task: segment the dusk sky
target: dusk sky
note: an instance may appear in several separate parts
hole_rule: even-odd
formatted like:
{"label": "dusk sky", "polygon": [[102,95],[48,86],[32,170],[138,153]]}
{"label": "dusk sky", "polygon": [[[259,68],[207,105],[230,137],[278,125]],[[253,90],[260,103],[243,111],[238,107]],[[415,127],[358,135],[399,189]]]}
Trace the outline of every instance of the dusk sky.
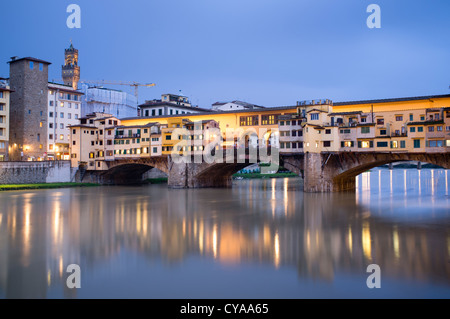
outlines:
{"label": "dusk sky", "polygon": [[[61,78],[61,66],[64,61],[64,51],[72,40],[80,55],[81,79],[90,80],[131,81],[146,83],[156,83],[156,87],[141,88],[139,100],[159,98],[161,93],[176,93],[180,90],[191,99],[192,103],[207,108],[216,101],[241,100],[265,106],[293,105],[299,100],[327,98],[337,101],[344,101],[440,94],[450,94],[450,0],[421,1],[401,0],[226,0],[166,0],[162,1],[134,0],[70,0],[16,1],[1,1],[2,37],[0,47],[0,76],[9,77],[9,61],[11,56],[40,58],[51,62],[49,80]],[[81,6],[81,29],[69,29],[66,25],[67,16],[66,9],[71,2]],[[369,29],[366,24],[368,4],[377,3],[381,8],[381,29]],[[115,87],[130,92],[131,87]]]}

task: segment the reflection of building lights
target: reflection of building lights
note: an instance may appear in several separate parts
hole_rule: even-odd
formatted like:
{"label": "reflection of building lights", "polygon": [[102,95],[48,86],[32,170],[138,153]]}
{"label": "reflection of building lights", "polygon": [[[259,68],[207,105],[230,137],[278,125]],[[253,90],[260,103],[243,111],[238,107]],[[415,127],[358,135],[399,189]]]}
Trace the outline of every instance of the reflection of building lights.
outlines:
{"label": "reflection of building lights", "polygon": [[288,178],[285,178],[284,181],[284,204],[285,216],[287,216],[288,202]]}
{"label": "reflection of building lights", "polygon": [[310,252],[311,245],[310,238],[310,234],[309,229],[306,234],[306,247],[308,252]]}
{"label": "reflection of building lights", "polygon": [[214,258],[217,258],[217,224],[215,224],[213,228],[213,252]]}
{"label": "reflection of building lights", "polygon": [[[431,172],[431,195],[434,196],[435,189],[434,184],[435,180],[434,179],[434,169],[432,169]],[[434,201],[434,198],[431,199]]]}
{"label": "reflection of building lights", "polygon": [[371,239],[369,223],[368,222],[364,222],[363,225],[362,235],[362,239],[363,251],[366,258],[370,260],[372,259],[371,254]]}
{"label": "reflection of building lights", "polygon": [[0,227],[2,223],[3,216],[0,212]]}
{"label": "reflection of building lights", "polygon": [[200,222],[199,233],[199,250],[201,254],[203,252],[203,248],[204,226],[203,221]]}
{"label": "reflection of building lights", "polygon": [[445,181],[446,195],[448,195],[448,178],[447,174],[448,170],[445,170]]}
{"label": "reflection of building lights", "polygon": [[279,241],[279,237],[278,232],[276,232],[274,240],[274,247],[275,259],[274,264],[275,262],[275,267],[277,268],[279,267],[280,259],[280,252]]}
{"label": "reflection of building lights", "polygon": [[62,277],[63,271],[63,259],[62,255],[60,255],[59,260],[59,276]]}
{"label": "reflection of building lights", "polygon": [[393,246],[396,259],[400,257],[399,248],[399,239],[397,227],[394,227],[393,236]]}
{"label": "reflection of building lights", "polygon": [[47,275],[47,281],[49,287],[51,284],[51,272],[52,271],[48,270]]}
{"label": "reflection of building lights", "polygon": [[348,233],[348,246],[350,254],[352,255],[352,250],[353,242],[352,233],[351,226],[349,226]]}

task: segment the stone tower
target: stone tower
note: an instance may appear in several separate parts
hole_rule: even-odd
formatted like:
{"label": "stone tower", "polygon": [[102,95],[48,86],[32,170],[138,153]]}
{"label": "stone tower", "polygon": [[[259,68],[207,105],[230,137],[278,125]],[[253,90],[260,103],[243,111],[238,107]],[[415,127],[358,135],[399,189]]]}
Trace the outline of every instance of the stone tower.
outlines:
{"label": "stone tower", "polygon": [[65,49],[65,65],[62,66],[62,77],[64,84],[72,86],[76,91],[78,88],[78,83],[80,79],[80,68],[78,65],[78,50],[73,47],[72,42],[68,49]]}
{"label": "stone tower", "polygon": [[30,57],[22,58],[13,57],[8,63],[10,64],[10,87],[12,91],[10,97],[10,160],[14,161],[29,160],[46,159],[47,139],[48,93],[48,67],[50,63],[42,60]]}

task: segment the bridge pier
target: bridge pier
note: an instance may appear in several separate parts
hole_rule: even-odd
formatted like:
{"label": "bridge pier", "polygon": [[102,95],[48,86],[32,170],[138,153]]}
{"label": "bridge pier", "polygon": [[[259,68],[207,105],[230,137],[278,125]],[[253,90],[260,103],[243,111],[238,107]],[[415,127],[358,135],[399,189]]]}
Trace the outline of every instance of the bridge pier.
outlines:
{"label": "bridge pier", "polygon": [[336,159],[329,154],[311,153],[306,153],[304,160],[304,192],[318,192],[323,193],[328,192],[351,191],[356,189],[356,180],[354,176],[345,176],[341,175],[337,176],[339,172],[338,167],[336,167]]}
{"label": "bridge pier", "polygon": [[225,174],[221,175],[215,174],[200,174],[208,164],[204,163],[177,163],[171,162],[169,166],[168,181],[168,186],[172,188],[196,188],[219,187],[231,187],[232,183],[232,179],[230,175]]}

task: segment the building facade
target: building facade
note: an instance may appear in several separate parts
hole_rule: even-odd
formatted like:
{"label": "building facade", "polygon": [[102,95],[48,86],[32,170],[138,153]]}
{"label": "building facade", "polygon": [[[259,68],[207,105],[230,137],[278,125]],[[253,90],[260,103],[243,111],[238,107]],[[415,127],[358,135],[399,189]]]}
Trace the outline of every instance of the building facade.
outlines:
{"label": "building facade", "polygon": [[30,57],[20,59],[15,57],[9,62],[10,66],[10,86],[13,91],[10,96],[10,123],[14,123],[10,127],[10,160],[14,161],[29,160],[43,160],[46,156],[48,117],[47,118],[48,106],[48,67],[50,63],[42,60]]}
{"label": "building facade", "polygon": [[121,91],[95,86],[91,86],[85,83],[80,83],[80,91],[84,94],[81,101],[81,110],[82,108],[81,116],[85,117],[90,114],[99,113],[111,114],[118,118],[136,117],[138,115],[137,100],[135,96]]}
{"label": "building facade", "polygon": [[9,141],[10,119],[9,121],[10,115],[10,96],[11,90],[6,79],[0,78],[0,161],[8,161]]}
{"label": "building facade", "polygon": [[68,126],[78,124],[81,116],[81,100],[82,94],[80,91],[74,90],[71,86],[52,83],[48,83],[48,110],[47,114],[48,142],[46,151],[48,160],[70,160],[70,130]]}
{"label": "building facade", "polygon": [[212,106],[212,110],[217,111],[230,111],[243,110],[262,109],[265,107],[237,100],[234,101],[228,102],[215,102]]}
{"label": "building facade", "polygon": [[139,105],[139,116],[145,118],[149,117],[166,116],[174,115],[191,114],[205,112],[209,112],[212,110],[192,106],[189,101],[187,97],[179,95],[169,94],[162,94],[160,99],[148,100],[143,104]]}

